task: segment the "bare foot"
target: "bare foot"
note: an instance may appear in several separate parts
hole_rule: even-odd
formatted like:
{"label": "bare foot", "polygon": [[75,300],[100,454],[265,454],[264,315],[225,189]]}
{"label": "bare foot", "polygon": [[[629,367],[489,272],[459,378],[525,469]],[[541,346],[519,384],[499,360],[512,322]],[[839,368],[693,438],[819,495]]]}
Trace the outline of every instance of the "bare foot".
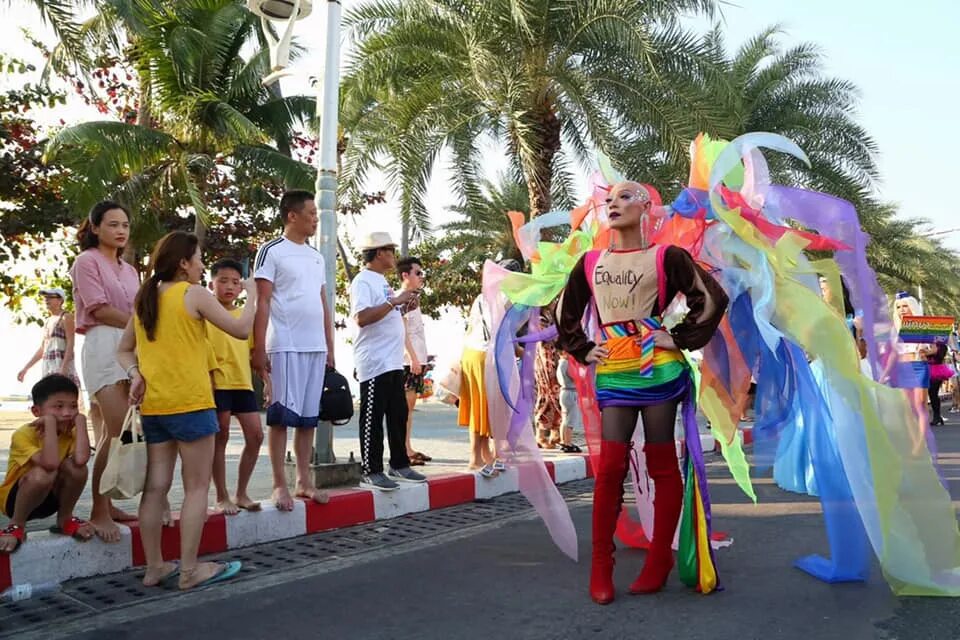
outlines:
{"label": "bare foot", "polygon": [[145,573],[142,582],[144,586],[149,587],[156,586],[177,574],[179,571],[179,565],[174,562],[165,562],[159,569],[152,569],[148,568]]}
{"label": "bare foot", "polygon": [[220,501],[216,505],[216,509],[225,515],[231,516],[239,514],[239,509],[237,504],[236,504],[228,498]]}
{"label": "bare foot", "polygon": [[195,587],[227,569],[225,564],[213,562],[202,562],[191,570],[181,569],[180,575],[179,586],[180,590],[186,590]]}
{"label": "bare foot", "polygon": [[128,522],[137,520],[138,516],[124,511],[116,506],[111,505],[110,510],[110,518],[115,522]]}
{"label": "bare foot", "polygon": [[303,488],[298,486],[295,492],[295,496],[299,498],[305,498],[319,504],[325,504],[329,502],[329,496],[327,492],[314,487]]}
{"label": "bare foot", "polygon": [[94,528],[95,534],[102,540],[107,543],[116,543],[120,541],[121,537],[121,533],[119,528],[115,522],[109,517],[91,517],[90,523]]}
{"label": "bare foot", "polygon": [[261,503],[257,501],[254,501],[244,494],[244,496],[238,495],[236,498],[236,504],[239,509],[251,512],[256,512],[261,510]]}
{"label": "bare foot", "polygon": [[279,511],[287,511],[285,512],[293,511],[294,507],[294,502],[286,486],[281,488],[275,488],[272,495],[273,501]]}

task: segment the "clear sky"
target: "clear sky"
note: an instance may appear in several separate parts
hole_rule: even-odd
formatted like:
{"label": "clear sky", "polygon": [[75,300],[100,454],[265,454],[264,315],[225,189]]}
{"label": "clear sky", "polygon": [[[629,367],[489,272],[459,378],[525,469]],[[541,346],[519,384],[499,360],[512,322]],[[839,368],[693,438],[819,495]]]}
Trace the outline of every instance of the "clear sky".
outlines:
{"label": "clear sky", "polygon": [[[828,74],[854,81],[861,89],[860,121],[881,147],[878,162],[883,177],[877,190],[884,199],[900,203],[903,215],[929,217],[935,230],[960,227],[948,190],[956,179],[956,143],[949,142],[958,122],[960,48],[955,44],[960,18],[960,2],[945,0],[920,0],[908,4],[879,0],[742,0],[723,4],[721,20],[726,28],[728,46],[735,47],[768,25],[779,24],[784,28],[784,45],[812,41],[824,51]],[[10,328],[8,314],[0,310],[0,347],[5,355],[0,366],[0,394],[26,391],[28,386],[16,384],[15,374],[40,336],[37,329]],[[42,33],[32,10],[15,1],[0,25],[0,50],[24,57],[35,56],[18,31],[25,26]],[[296,68],[316,76],[321,69],[324,2],[315,0],[319,11],[297,27],[299,40],[312,49]],[[435,176],[429,198],[435,219],[445,219],[444,208],[450,204],[444,171]],[[360,227],[380,226],[398,234],[395,206],[388,204],[369,212]],[[302,77],[284,81],[285,91],[309,91]],[[960,232],[945,237],[950,246],[960,250]],[[695,18],[689,24],[703,30],[710,22]],[[492,157],[488,166],[503,167],[502,158]],[[357,0],[344,0],[346,10],[357,4]],[[445,342],[428,337],[433,348]]]}

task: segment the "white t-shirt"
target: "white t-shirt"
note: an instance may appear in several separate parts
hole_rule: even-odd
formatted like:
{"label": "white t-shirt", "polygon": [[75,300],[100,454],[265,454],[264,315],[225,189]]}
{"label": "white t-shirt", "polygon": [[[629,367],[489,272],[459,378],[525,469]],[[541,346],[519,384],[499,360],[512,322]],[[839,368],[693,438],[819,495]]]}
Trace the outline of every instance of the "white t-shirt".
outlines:
{"label": "white t-shirt", "polygon": [[[408,311],[404,318],[406,330],[406,334],[409,339],[414,352],[422,365],[426,364],[428,355],[425,334],[425,328],[422,313],[419,307],[418,308]],[[411,362],[405,348],[404,353],[404,365],[410,366]]]}
{"label": "white t-shirt", "polygon": [[355,365],[358,379],[361,383],[387,372],[403,369],[405,330],[401,312],[395,308],[378,322],[362,327],[356,324],[357,314],[362,310],[383,305],[394,293],[383,275],[364,268],[355,277],[350,285],[351,315],[354,321],[355,331],[354,339]]}
{"label": "white t-shirt", "polygon": [[490,314],[482,294],[476,297],[472,303],[468,318],[467,327],[464,340],[464,346],[467,348],[480,351],[485,351],[490,345],[491,340],[490,329],[491,323]]}
{"label": "white t-shirt", "polygon": [[326,275],[324,259],[318,251],[308,244],[299,244],[281,236],[262,245],[256,256],[254,272],[255,278],[271,281],[273,285],[269,322],[266,335],[266,349],[267,353],[286,352],[326,352],[328,348],[325,337],[322,292]]}

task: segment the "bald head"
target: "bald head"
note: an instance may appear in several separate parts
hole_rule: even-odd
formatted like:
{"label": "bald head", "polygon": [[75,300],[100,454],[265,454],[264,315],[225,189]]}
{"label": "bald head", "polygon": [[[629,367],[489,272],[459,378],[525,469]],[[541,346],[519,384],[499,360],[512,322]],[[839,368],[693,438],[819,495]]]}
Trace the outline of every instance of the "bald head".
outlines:
{"label": "bald head", "polygon": [[651,200],[649,193],[643,185],[637,182],[631,181],[624,181],[616,184],[611,188],[608,202],[615,200],[620,194],[631,194],[637,202],[646,202]]}

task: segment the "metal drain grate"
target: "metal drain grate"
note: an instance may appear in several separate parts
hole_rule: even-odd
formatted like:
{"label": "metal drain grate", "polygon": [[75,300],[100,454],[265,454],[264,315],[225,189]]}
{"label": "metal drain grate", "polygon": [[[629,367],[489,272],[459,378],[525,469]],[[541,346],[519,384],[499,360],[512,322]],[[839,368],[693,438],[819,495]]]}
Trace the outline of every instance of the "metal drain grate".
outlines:
{"label": "metal drain grate", "polygon": [[[519,493],[492,499],[409,515],[387,520],[229,551],[212,557],[242,561],[243,567],[237,581],[265,574],[404,544],[486,523],[496,519],[532,510],[529,502]],[[117,574],[75,580],[64,584],[62,592],[28,601],[0,605],[0,639],[39,625],[67,619],[93,615],[99,612],[154,600],[189,595],[180,593],[175,580],[164,586],[146,588],[141,585],[143,570],[134,569]],[[578,501],[591,494],[593,482],[585,479],[560,486],[561,496],[570,501]]]}
{"label": "metal drain grate", "polygon": [[16,631],[23,630],[42,623],[46,623],[53,619],[73,618],[82,615],[90,615],[90,608],[79,603],[69,596],[59,593],[52,594],[29,600],[13,603],[7,603],[0,607],[0,631],[5,635]]}

